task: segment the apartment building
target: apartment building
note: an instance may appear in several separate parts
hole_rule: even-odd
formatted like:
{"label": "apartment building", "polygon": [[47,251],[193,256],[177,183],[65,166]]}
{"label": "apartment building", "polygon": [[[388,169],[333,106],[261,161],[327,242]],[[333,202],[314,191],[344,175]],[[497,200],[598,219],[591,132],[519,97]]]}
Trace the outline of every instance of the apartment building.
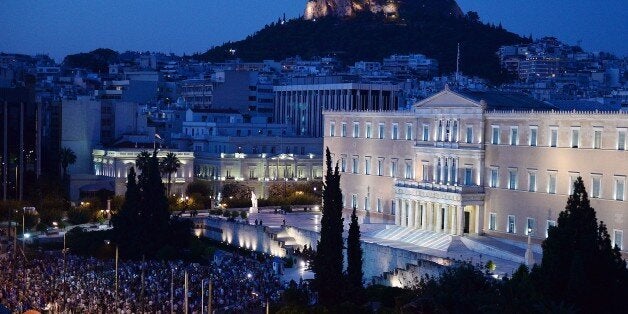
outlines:
{"label": "apartment building", "polygon": [[324,111],[325,146],[329,147],[342,172],[341,183],[346,209],[357,207],[366,220],[392,222],[398,225],[458,235],[468,234],[488,234],[520,241],[530,233],[533,238],[542,239],[547,236],[547,228],[556,223],[559,212],[563,210],[576,178],[582,177],[599,220],[607,224],[613,243],[625,251],[623,232],[628,229],[628,205],[627,199],[628,154],[627,150],[628,116],[625,112],[575,111],[559,111],[553,106],[518,95],[493,92],[456,92],[446,89],[416,104],[410,111]]}

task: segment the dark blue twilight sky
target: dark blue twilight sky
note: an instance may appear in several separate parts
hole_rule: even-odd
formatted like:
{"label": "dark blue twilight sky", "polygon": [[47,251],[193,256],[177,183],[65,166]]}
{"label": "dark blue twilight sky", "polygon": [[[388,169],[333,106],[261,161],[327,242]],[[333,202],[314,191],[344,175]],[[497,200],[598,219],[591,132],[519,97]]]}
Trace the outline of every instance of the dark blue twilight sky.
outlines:
{"label": "dark blue twilight sky", "polygon": [[[67,54],[88,51],[101,47],[106,47],[121,51],[127,50],[173,52],[179,54],[205,51],[209,46],[244,38],[285,13],[288,18],[301,16],[306,0],[86,0],[0,0],[0,52],[47,53],[59,61]],[[549,35],[555,36],[571,45],[582,39],[582,46],[589,51],[609,51],[622,56],[628,55],[628,0],[457,0],[463,11],[476,10],[484,22],[502,23],[504,27],[516,33],[537,37]]]}

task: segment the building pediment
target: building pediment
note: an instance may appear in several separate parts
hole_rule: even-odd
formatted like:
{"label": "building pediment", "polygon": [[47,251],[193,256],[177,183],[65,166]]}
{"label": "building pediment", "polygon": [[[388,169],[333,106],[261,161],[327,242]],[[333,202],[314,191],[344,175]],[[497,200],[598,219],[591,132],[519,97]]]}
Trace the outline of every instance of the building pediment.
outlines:
{"label": "building pediment", "polygon": [[482,101],[479,102],[466,97],[451,90],[446,86],[444,90],[416,103],[415,106],[416,109],[427,109],[450,108],[465,108],[482,109],[485,107]]}

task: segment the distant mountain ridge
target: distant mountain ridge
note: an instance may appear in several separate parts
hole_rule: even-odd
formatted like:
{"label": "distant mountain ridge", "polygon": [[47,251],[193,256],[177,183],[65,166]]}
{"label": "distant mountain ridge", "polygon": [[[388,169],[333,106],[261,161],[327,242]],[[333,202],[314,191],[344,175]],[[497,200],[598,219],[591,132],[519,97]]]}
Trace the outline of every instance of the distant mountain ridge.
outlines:
{"label": "distant mountain ridge", "polygon": [[[313,15],[287,21],[280,20],[270,24],[241,41],[231,42],[215,47],[196,57],[208,61],[220,62],[228,59],[239,58],[245,61],[261,61],[267,59],[280,60],[297,55],[306,58],[334,56],[349,66],[356,61],[380,61],[385,57],[395,54],[420,53],[438,60],[441,73],[447,74],[455,71],[456,65],[457,45],[460,44],[461,56],[461,71],[465,74],[486,78],[498,84],[508,77],[501,69],[496,53],[500,46],[530,42],[530,40],[505,30],[500,26],[490,25],[480,22],[477,13],[471,12],[463,15],[455,0],[308,0],[305,7],[327,8]],[[395,5],[394,13],[383,9],[382,5]]]}

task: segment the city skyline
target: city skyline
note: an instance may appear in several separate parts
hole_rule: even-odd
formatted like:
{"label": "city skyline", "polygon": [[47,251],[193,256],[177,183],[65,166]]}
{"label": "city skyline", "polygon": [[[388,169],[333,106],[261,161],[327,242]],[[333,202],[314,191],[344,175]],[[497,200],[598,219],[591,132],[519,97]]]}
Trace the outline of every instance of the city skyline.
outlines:
{"label": "city skyline", "polygon": [[[68,2],[7,2],[0,4],[0,27],[6,30],[0,37],[0,51],[30,54],[48,54],[59,62],[65,55],[90,51],[97,48],[109,48],[120,51],[132,50],[184,54],[203,53],[212,46],[242,39],[281,17],[285,12],[287,19],[302,16],[306,1],[278,0],[268,3],[258,0],[246,1],[246,5],[233,5],[234,1],[217,0],[210,2],[163,3],[158,5],[143,1],[129,3],[119,2],[107,3],[107,7],[100,3],[85,3],[79,6],[73,6]],[[621,39],[627,32],[628,24],[621,22],[628,19],[621,1],[608,1],[603,7],[592,1],[569,2],[561,0],[550,3],[531,1],[524,6],[514,1],[483,1],[457,0],[463,11],[477,11],[483,22],[499,24],[510,31],[526,36],[531,35],[535,38],[546,36],[554,36],[567,43],[574,45],[580,41],[586,51],[606,51],[622,56],[628,55],[628,41]],[[515,16],[508,16],[514,11],[519,13]]]}

